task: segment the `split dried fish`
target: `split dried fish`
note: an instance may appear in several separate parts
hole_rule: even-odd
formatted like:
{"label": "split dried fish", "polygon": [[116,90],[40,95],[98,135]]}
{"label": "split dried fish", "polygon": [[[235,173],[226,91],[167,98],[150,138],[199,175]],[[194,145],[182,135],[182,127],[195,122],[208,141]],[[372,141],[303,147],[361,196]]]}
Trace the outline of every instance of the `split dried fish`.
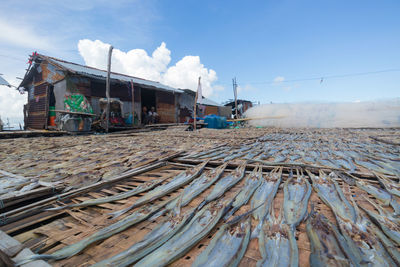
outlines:
{"label": "split dried fish", "polygon": [[303,175],[299,175],[297,168],[297,178],[294,180],[292,172],[287,180],[284,184],[284,202],[283,206],[285,222],[290,226],[293,231],[300,223],[304,218],[307,212],[308,203],[311,193],[311,186],[307,179]]}
{"label": "split dried fish", "polygon": [[251,204],[251,208],[253,209],[258,206],[264,203],[264,205],[256,209],[253,213],[253,218],[259,221],[262,221],[268,211],[271,204],[277,192],[282,179],[282,168],[276,168],[270,172],[265,178],[255,192],[252,199]]}
{"label": "split dried fish", "polygon": [[331,223],[324,215],[317,212],[313,208],[307,220],[306,229],[310,242],[311,247],[310,262],[310,267],[329,266],[359,266],[356,260],[349,251],[344,238],[334,224]]}
{"label": "split dried fish", "polygon": [[198,209],[200,209],[205,205],[216,199],[220,198],[222,195],[236,184],[244,177],[245,173],[246,163],[244,163],[237,167],[236,170],[230,173],[226,176],[220,179],[214,186],[212,192],[208,195],[207,196],[200,205]]}
{"label": "split dried fish", "polygon": [[168,219],[154,229],[150,232],[140,241],[136,243],[126,250],[110,258],[97,263],[92,266],[97,267],[117,266],[119,267],[128,266],[134,263],[153,251],[162,245],[168,240],[175,235],[178,231],[182,229],[185,224],[194,216],[195,207],[184,214],[180,212],[182,197],[180,197],[173,211],[168,214]]}
{"label": "split dried fish", "polygon": [[51,260],[58,260],[68,258],[77,254],[93,243],[98,241],[103,240],[128,228],[140,222],[145,220],[158,211],[166,205],[173,200],[167,200],[155,205],[147,205],[141,208],[130,215],[119,221],[101,229],[100,230],[76,243],[67,246],[51,254],[33,255],[17,263],[17,265],[21,265],[26,263],[32,261],[40,259]]}
{"label": "split dried fish", "polygon": [[234,201],[233,201],[231,210],[225,215],[224,219],[228,218],[233,214],[241,207],[247,203],[253,194],[260,184],[262,180],[262,166],[258,166],[254,168],[253,172],[249,175],[245,181],[245,183],[241,189],[239,194],[235,197]]}
{"label": "split dried fish", "polygon": [[[372,223],[370,225],[369,223],[370,232],[371,234],[375,234],[377,238],[378,238],[380,242],[379,246],[381,247],[383,245],[384,249],[386,249],[385,253],[386,251],[390,256],[385,260],[392,266],[400,266],[400,252],[397,245],[384,234],[377,226]],[[387,254],[383,255],[387,257]]]}
{"label": "split dried fish", "polygon": [[142,184],[131,190],[125,192],[110,196],[106,197],[93,199],[81,202],[82,203],[72,204],[68,205],[59,207],[46,209],[47,210],[59,210],[68,208],[79,207],[84,207],[102,204],[111,202],[131,197],[151,189],[162,183],[166,178],[161,178],[163,179],[156,179],[152,181],[146,182]]}
{"label": "split dried fish", "polygon": [[213,184],[220,178],[226,167],[228,163],[226,163],[214,169],[205,171],[200,177],[192,181],[192,183],[187,186],[180,195],[180,197],[171,202],[163,209],[155,215],[150,218],[153,220],[164,214],[175,207],[180,198],[182,198],[181,202],[183,207],[191,202],[195,198]]}
{"label": "split dried fish", "polygon": [[354,186],[356,185],[356,179],[354,177],[347,174],[343,172],[339,172],[337,171],[333,173],[335,174],[345,182],[349,185]]}
{"label": "split dried fish", "polygon": [[[213,184],[220,178],[224,171],[227,165],[227,163],[224,164],[216,168],[209,170],[208,170],[198,178],[197,178],[185,188],[181,194],[182,194],[182,206],[186,206],[188,204],[195,198],[200,194],[203,192]],[[177,199],[176,201],[172,202],[165,207],[168,208],[172,208],[174,204],[179,200]]]}
{"label": "split dried fish", "polygon": [[250,239],[251,217],[247,216],[243,222],[225,223],[218,231],[207,247],[196,259],[192,265],[192,267],[222,267],[224,266],[229,267],[233,266],[234,267],[238,266],[246,251]]}
{"label": "split dried fish", "polygon": [[345,197],[340,187],[334,180],[330,178],[322,171],[319,172],[319,177],[313,174],[307,170],[307,172],[310,177],[312,181],[312,185],[314,189],[323,202],[327,205],[333,210],[335,214],[338,214],[341,218],[345,218],[350,221],[355,222],[356,220],[356,213],[354,208]]}
{"label": "split dried fish", "polygon": [[367,169],[368,170],[380,173],[387,173],[386,170],[380,167],[369,161],[357,160],[355,160],[356,164],[357,164]]}
{"label": "split dried fish", "polygon": [[379,181],[382,186],[389,192],[393,195],[400,197],[400,183],[392,181],[384,176],[375,173],[375,174]]}
{"label": "split dried fish", "polygon": [[220,145],[214,148],[210,149],[209,149],[205,151],[193,154],[189,154],[189,155],[183,157],[183,159],[192,158],[199,158],[203,156],[208,155],[221,150],[223,150],[226,148],[222,145]]}
{"label": "split dried fish", "polygon": [[275,218],[274,210],[271,206],[271,212],[263,222],[259,236],[258,244],[262,259],[257,262],[257,267],[266,266],[278,266],[283,267],[287,266],[294,267],[298,266],[298,248],[294,234],[289,225],[282,223],[282,210],[280,211],[278,219]]}
{"label": "split dried fish", "polygon": [[373,196],[380,201],[383,205],[388,206],[392,206],[396,215],[400,215],[400,207],[396,200],[394,199],[390,193],[383,189],[374,186],[360,179],[356,179],[356,185],[361,189],[365,191]]}
{"label": "split dried fish", "polygon": [[345,217],[342,217],[340,213],[336,213],[339,210],[331,208],[336,217],[340,230],[347,244],[348,251],[359,265],[364,266],[397,266],[392,257],[376,235],[379,235],[379,229],[373,227],[373,224],[365,217],[360,215],[357,204],[354,201],[350,194],[356,216],[356,220],[352,221]]}
{"label": "split dried fish", "polygon": [[133,266],[140,266],[153,267],[165,266],[179,258],[183,255],[210,232],[221,218],[225,212],[232,200],[230,198],[209,203],[196,213],[192,220],[178,233],[157,249],[143,258]]}
{"label": "split dried fish", "polygon": [[209,161],[205,161],[194,168],[185,171],[176,176],[169,182],[165,184],[159,186],[152,190],[148,192],[143,196],[139,198],[136,202],[129,207],[109,214],[114,218],[118,217],[127,212],[146,203],[148,203],[168,194],[169,193],[190,182],[199,175],[203,170],[208,162]]}
{"label": "split dried fish", "polygon": [[378,214],[367,209],[362,206],[360,206],[369,216],[373,222],[375,222],[382,230],[385,234],[400,246],[400,219],[392,217],[390,213],[383,209],[372,201],[365,197],[363,198],[368,201],[371,204],[378,210],[379,214]]}

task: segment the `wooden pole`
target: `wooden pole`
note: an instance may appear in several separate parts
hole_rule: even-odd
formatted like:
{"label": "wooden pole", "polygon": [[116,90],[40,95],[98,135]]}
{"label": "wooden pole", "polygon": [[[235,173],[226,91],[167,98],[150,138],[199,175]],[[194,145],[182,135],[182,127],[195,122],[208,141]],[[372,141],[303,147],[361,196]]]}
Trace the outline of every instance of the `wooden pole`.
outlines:
{"label": "wooden pole", "polygon": [[[197,88],[196,92],[194,104],[194,130],[196,130],[197,126],[197,121],[196,123],[197,115],[197,104],[198,94],[198,90]],[[201,77],[199,77],[198,83],[198,87],[199,89]]]}
{"label": "wooden pole", "polygon": [[134,96],[134,86],[132,78],[130,82],[131,83],[132,95],[132,113],[133,119],[132,117],[133,122],[132,120],[132,125],[134,125],[134,115],[135,117],[134,109],[135,111],[134,104],[135,99]]}
{"label": "wooden pole", "polygon": [[233,87],[234,93],[235,103],[236,119],[240,119],[238,117],[238,111],[237,96],[237,89],[236,76],[233,80]]}
{"label": "wooden pole", "polygon": [[264,117],[258,117],[248,118],[232,119],[226,121],[231,122],[235,122],[244,121],[253,120],[270,119],[280,119],[286,117],[284,116],[266,116]]}
{"label": "wooden pole", "polygon": [[110,77],[111,65],[111,61],[113,46],[111,46],[109,47],[108,58],[107,75],[106,82],[106,95],[107,99],[106,116],[106,131],[108,134],[109,130],[109,120],[110,102]]}

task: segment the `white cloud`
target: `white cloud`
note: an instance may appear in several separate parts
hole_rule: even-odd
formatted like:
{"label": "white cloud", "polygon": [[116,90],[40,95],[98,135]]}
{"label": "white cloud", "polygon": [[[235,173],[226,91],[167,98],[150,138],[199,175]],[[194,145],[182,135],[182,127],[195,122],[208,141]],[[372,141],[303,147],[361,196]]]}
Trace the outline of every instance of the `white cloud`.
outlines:
{"label": "white cloud", "polygon": [[[152,53],[151,57],[144,49],[135,49],[125,52],[114,48],[112,62],[112,71],[135,76],[141,78],[158,81],[167,85],[178,88],[197,90],[198,77],[202,76],[202,83],[203,95],[207,97],[213,94],[214,90],[220,90],[221,88],[212,84],[217,80],[217,75],[215,71],[211,69],[207,69],[201,62],[199,56],[185,56],[174,65],[170,67],[171,57],[171,51],[167,48],[164,42]],[[85,39],[79,41],[78,46],[79,51],[84,60],[87,65],[103,69],[106,69],[107,61],[107,56],[109,45],[99,40],[94,41]]]}
{"label": "white cloud", "polygon": [[[7,124],[7,119],[8,117],[11,126],[17,127],[20,122],[23,126],[23,106],[26,102],[27,95],[22,95],[14,88],[10,88],[6,86],[0,86],[0,116],[3,122]],[[14,80],[7,80],[14,85],[18,83],[18,81]]]}
{"label": "white cloud", "polygon": [[22,25],[16,25],[13,20],[12,24],[5,20],[0,18],[0,42],[14,46],[27,48],[38,49],[50,49],[51,47],[50,43],[47,38],[35,34],[35,29],[28,26]]}
{"label": "white cloud", "polygon": [[201,77],[202,91],[203,95],[207,97],[213,94],[214,89],[212,85],[217,79],[217,75],[214,70],[205,68],[203,64],[201,64],[199,56],[185,56],[184,58],[177,62],[175,66],[169,67],[167,71],[164,73],[162,81],[166,84],[174,87],[181,88],[186,88],[196,90],[198,82],[198,77]]}
{"label": "white cloud", "polygon": [[273,82],[276,83],[280,83],[286,80],[285,79],[283,76],[278,76],[274,78]]}

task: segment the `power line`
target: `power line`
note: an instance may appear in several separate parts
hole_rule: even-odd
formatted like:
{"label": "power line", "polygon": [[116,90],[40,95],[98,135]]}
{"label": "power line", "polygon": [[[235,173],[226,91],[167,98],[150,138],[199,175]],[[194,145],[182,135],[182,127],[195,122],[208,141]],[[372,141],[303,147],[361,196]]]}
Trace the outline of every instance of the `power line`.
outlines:
{"label": "power line", "polygon": [[[318,80],[319,81],[323,81],[327,79],[343,78],[361,76],[371,75],[376,74],[394,72],[400,72],[400,68],[392,68],[394,69],[390,69],[375,71],[363,72],[353,73],[334,75],[324,75],[317,77],[293,79],[278,81],[268,81],[250,82],[252,81],[247,82],[243,82],[240,84],[244,84],[255,85],[260,84],[277,85],[283,83],[299,82],[308,81]],[[218,85],[227,85],[231,83],[229,83],[218,83]]]}
{"label": "power line", "polygon": [[271,81],[265,82],[249,82],[246,84],[276,84],[280,83],[299,82],[304,81],[319,80],[323,79],[324,80],[328,79],[341,78],[351,77],[362,76],[373,74],[385,73],[392,72],[400,72],[400,69],[388,69],[384,70],[376,71],[364,72],[354,73],[335,75],[325,75],[318,77],[307,78],[297,79],[285,80],[277,82],[269,82]]}

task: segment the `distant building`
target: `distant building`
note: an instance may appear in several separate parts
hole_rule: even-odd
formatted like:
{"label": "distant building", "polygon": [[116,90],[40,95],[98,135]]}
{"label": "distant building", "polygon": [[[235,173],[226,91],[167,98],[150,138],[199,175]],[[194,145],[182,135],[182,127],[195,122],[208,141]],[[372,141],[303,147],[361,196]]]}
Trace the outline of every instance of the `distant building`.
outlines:
{"label": "distant building", "polygon": [[[251,101],[239,99],[237,100],[238,110],[238,116],[241,117],[242,117],[245,112],[250,108],[253,107],[253,103]],[[224,104],[225,106],[230,107],[231,107],[231,111],[232,117],[235,117],[236,115],[235,101],[234,100],[230,100]]]}
{"label": "distant building", "polygon": [[[199,99],[197,102],[197,116],[199,117],[203,117],[208,115],[212,115],[212,114],[228,118],[230,118],[230,114],[231,112],[230,108],[218,103],[208,98],[203,97],[201,101]],[[193,114],[194,105],[193,105],[196,93],[196,92],[193,91],[189,89],[183,89],[186,101],[187,99],[189,104],[190,105],[186,105],[186,108],[187,114]],[[180,103],[183,104],[184,102]]]}

